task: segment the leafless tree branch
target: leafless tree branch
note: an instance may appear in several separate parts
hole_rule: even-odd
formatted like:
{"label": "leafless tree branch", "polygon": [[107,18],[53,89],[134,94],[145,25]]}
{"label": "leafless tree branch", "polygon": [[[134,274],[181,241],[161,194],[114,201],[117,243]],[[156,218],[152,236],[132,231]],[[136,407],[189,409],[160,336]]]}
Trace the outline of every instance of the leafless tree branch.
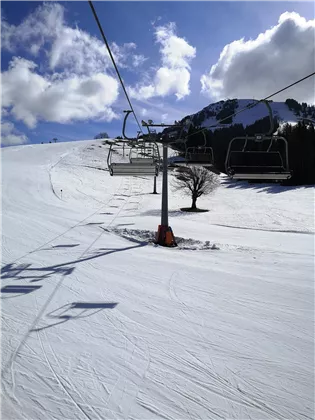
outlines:
{"label": "leafless tree branch", "polygon": [[206,169],[206,168],[194,166],[190,167],[181,167],[175,175],[173,182],[173,186],[175,191],[181,191],[183,194],[188,195],[192,198],[192,204],[191,208],[196,208],[196,203],[197,199],[203,195],[207,195],[212,193],[219,185],[219,180],[218,176],[214,173]]}

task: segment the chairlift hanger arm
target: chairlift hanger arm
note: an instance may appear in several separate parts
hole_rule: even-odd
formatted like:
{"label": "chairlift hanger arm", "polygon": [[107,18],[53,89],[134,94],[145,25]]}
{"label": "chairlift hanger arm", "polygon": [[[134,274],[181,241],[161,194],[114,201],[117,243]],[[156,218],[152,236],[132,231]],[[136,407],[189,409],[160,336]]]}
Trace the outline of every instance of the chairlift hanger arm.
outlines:
{"label": "chairlift hanger arm", "polygon": [[110,146],[109,151],[107,157],[107,165],[109,169],[111,165],[111,156],[113,143],[111,143]]}
{"label": "chairlift hanger arm", "polygon": [[[123,126],[122,131],[122,132],[124,139],[130,142],[134,142],[139,143],[142,141],[144,144],[145,142],[145,140],[141,138],[139,132],[136,139],[135,138],[131,138],[127,136],[125,131],[126,129],[126,123],[129,116],[134,111],[128,110],[123,112],[127,113],[126,114],[124,118]],[[148,128],[149,135],[151,134]],[[141,133],[143,134],[142,131]]]}
{"label": "chairlift hanger arm", "polygon": [[125,132],[126,127],[126,123],[128,118],[131,112],[132,113],[134,112],[131,110],[125,110],[127,111],[123,111],[125,112],[125,116],[124,118],[122,132],[124,139],[130,140],[134,140],[133,139],[128,137]]}
{"label": "chairlift hanger arm", "polygon": [[270,104],[268,100],[264,99],[260,101],[257,102],[262,102],[267,106],[269,115],[270,125],[269,131],[264,135],[268,136],[271,136],[273,134],[274,130],[274,123],[272,110]]}

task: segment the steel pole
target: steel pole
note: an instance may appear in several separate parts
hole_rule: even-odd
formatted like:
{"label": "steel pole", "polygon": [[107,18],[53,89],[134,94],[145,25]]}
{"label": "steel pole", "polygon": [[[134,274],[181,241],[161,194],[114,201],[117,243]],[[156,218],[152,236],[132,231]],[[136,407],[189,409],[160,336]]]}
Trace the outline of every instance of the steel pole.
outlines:
{"label": "steel pole", "polygon": [[168,148],[167,143],[163,144],[163,170],[162,191],[162,207],[161,222],[161,226],[168,227]]}
{"label": "steel pole", "polygon": [[157,178],[155,175],[154,180],[153,194],[157,194],[156,185],[156,178]]}

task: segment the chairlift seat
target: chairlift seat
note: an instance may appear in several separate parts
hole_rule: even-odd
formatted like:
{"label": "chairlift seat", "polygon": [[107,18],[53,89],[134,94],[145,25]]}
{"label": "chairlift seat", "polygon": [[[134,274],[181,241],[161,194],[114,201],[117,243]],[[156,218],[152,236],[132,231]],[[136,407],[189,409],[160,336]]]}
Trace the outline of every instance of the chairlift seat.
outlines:
{"label": "chairlift seat", "polygon": [[208,164],[206,165],[212,166],[213,164],[213,154],[211,153],[189,153],[187,157],[188,164],[195,165],[203,165]]}
{"label": "chairlift seat", "polygon": [[258,173],[257,171],[253,173],[244,173],[246,172],[240,173],[231,173],[230,175],[232,179],[241,180],[283,180],[290,179],[292,175],[291,172],[284,172],[280,173],[276,172]]}
{"label": "chairlift seat", "polygon": [[202,146],[195,147],[187,147],[186,152],[184,157],[177,157],[172,163],[179,166],[207,166],[209,167],[214,165],[214,160],[213,151],[212,147]]}
{"label": "chairlift seat", "polygon": [[154,164],[154,158],[152,157],[138,158],[132,158],[130,159],[130,163],[133,164],[147,165]]}
{"label": "chairlift seat", "polygon": [[177,161],[172,162],[172,165],[181,166],[203,166],[201,167],[208,166],[213,166],[213,163],[209,160],[202,161],[200,160],[190,160],[192,159],[186,160],[187,159],[183,160]]}
{"label": "chairlift seat", "polygon": [[234,166],[241,166],[250,167],[254,166],[261,167],[274,167],[283,168],[283,163],[282,158],[280,153],[276,151],[269,152],[261,151],[231,151],[230,156],[229,166],[233,169]]}
{"label": "chairlift seat", "polygon": [[212,166],[214,165],[213,158],[213,153],[199,153],[193,152],[195,153],[187,153],[186,156],[182,160],[174,161],[174,164],[182,166]]}
{"label": "chairlift seat", "polygon": [[158,167],[154,164],[148,164],[122,163],[112,163],[109,168],[110,175],[113,176],[135,176],[139,175],[146,176],[158,176]]}

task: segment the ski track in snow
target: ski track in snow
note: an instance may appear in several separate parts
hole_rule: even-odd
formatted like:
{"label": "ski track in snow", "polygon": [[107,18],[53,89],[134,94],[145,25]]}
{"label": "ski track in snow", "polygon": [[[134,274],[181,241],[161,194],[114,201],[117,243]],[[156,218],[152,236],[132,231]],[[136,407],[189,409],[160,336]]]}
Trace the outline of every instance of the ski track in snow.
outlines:
{"label": "ski track in snow", "polygon": [[[40,343],[45,359],[57,380],[62,387],[74,403],[81,411],[85,416],[85,417],[90,418],[90,416],[82,409],[81,404],[78,404],[63,384],[63,383],[52,366],[46,353],[41,339],[39,331],[36,331],[39,338]],[[12,358],[9,363],[11,366],[11,373],[13,379],[14,377],[14,373],[13,364],[15,359],[18,355],[18,353],[25,344],[28,337],[29,333],[33,330],[40,320],[40,317],[37,317],[33,323],[27,334],[19,344],[18,348],[14,353]],[[127,194],[127,198],[119,209],[114,215],[111,220],[106,226],[107,229],[116,219],[125,206],[129,203],[129,200],[131,196],[131,185],[129,182],[129,194]],[[49,241],[38,247],[34,250],[29,252],[23,256],[15,260],[14,262],[18,261],[22,259],[30,253],[38,251],[43,247],[57,239],[59,239],[67,233],[69,232],[69,229],[68,230]],[[96,242],[104,233],[102,230],[96,237],[88,247],[84,251],[79,258],[80,259],[91,249]],[[125,179],[122,179],[121,185],[115,192],[105,206],[108,207],[108,204],[115,199],[114,197],[119,191]],[[95,212],[90,215],[72,227],[70,229],[72,229],[86,221],[93,216],[94,216]],[[49,345],[55,360],[58,364],[58,360],[55,353],[50,345]],[[65,154],[54,166],[53,164],[52,168],[56,166],[67,156]],[[47,309],[47,303],[44,304],[45,310]],[[97,211],[102,210],[104,206],[104,203],[100,210],[99,208]],[[55,192],[52,185],[52,190],[56,196]],[[18,273],[20,274],[24,271],[23,269]],[[43,311],[38,310],[39,314]],[[14,388],[14,378],[13,381],[13,390]],[[54,295],[55,291],[54,289],[53,293]],[[45,336],[46,334],[45,330],[44,332]],[[50,298],[48,303],[50,303]],[[49,341],[46,342],[49,344]],[[88,196],[87,194],[84,195]],[[50,179],[51,182],[51,176]]]}
{"label": "ski track in snow", "polygon": [[[110,177],[105,167],[107,147],[94,148],[98,141],[7,148],[3,154],[3,193],[2,340],[2,416],[7,419],[104,419],[186,418],[191,419],[310,419],[314,418],[313,341],[313,258],[314,250],[313,195],[310,189],[288,189],[278,192],[277,187],[264,184],[258,191],[241,183],[239,188],[224,180],[215,196],[200,201],[201,207],[210,206],[211,212],[202,214],[181,214],[175,210],[187,204],[187,199],[170,193],[170,223],[179,238],[180,248],[166,249],[150,244],[159,220],[160,196],[151,195],[152,179]],[[18,290],[10,295],[5,288],[14,286]]]}

